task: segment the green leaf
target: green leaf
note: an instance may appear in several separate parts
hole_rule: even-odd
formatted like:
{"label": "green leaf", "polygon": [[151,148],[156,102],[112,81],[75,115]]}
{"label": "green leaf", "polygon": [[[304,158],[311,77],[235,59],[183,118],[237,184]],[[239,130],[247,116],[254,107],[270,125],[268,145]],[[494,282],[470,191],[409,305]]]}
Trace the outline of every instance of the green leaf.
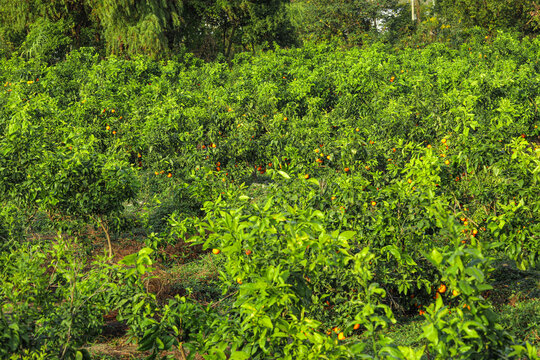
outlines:
{"label": "green leaf", "polygon": [[436,264],[434,265],[439,265],[442,263],[443,257],[441,253],[436,249],[433,249],[431,253],[431,260]]}
{"label": "green leaf", "polygon": [[260,318],[260,323],[264,326],[268,328],[273,329],[273,324],[269,316],[264,316]]}
{"label": "green leaf", "polygon": [[288,174],[281,170],[276,171],[284,178],[286,179],[290,179],[290,176]]}
{"label": "green leaf", "polygon": [[434,344],[438,343],[438,332],[434,325],[435,324],[428,324],[423,326],[424,333],[424,337]]}
{"label": "green leaf", "polygon": [[232,353],[229,359],[232,360],[245,360],[250,358],[250,356],[248,353],[241,351],[236,351]]}
{"label": "green leaf", "polygon": [[354,237],[356,235],[356,231],[345,231],[340,234],[338,238],[339,241],[347,241]]}

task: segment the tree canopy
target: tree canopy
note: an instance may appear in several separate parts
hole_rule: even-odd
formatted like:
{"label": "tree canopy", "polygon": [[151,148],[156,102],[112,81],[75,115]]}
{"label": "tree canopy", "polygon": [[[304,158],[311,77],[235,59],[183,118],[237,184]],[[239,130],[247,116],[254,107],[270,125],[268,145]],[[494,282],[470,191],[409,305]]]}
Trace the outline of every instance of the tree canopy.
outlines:
{"label": "tree canopy", "polygon": [[[190,52],[206,60],[224,59],[230,60],[235,53],[271,47],[275,44],[282,47],[295,46],[305,41],[336,41],[345,46],[358,46],[373,38],[385,41],[395,41],[412,35],[416,29],[422,31],[427,27],[430,34],[434,34],[433,24],[451,25],[452,32],[476,26],[490,30],[499,29],[513,29],[525,35],[537,33],[540,29],[540,6],[534,0],[414,0],[417,21],[411,19],[410,1],[401,0],[146,0],[0,0],[0,53],[37,57],[54,62],[71,49],[86,46],[95,47],[103,56],[113,54],[125,56],[143,54],[162,59]],[[427,26],[422,25],[429,20]]]}

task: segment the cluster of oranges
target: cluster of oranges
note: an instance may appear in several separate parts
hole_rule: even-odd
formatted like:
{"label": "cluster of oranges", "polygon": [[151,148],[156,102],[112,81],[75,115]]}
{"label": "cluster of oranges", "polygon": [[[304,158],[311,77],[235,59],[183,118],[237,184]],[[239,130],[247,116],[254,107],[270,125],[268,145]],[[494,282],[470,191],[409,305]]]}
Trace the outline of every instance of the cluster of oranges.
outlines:
{"label": "cluster of oranges", "polygon": [[206,149],[207,147],[210,148],[215,148],[218,146],[214,143],[211,143],[213,144],[207,146],[203,144],[202,146],[201,144],[201,147],[202,149]]}
{"label": "cluster of oranges", "polygon": [[[154,173],[156,176],[161,175],[162,175],[166,172],[162,170],[163,171],[155,171]],[[172,177],[172,173],[169,172],[167,175],[168,178],[171,178]]]}

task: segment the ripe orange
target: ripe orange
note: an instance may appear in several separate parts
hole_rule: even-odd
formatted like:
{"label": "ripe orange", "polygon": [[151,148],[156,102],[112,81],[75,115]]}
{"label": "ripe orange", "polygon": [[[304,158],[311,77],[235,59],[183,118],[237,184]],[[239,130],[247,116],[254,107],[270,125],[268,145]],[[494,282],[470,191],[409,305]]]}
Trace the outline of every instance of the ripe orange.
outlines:
{"label": "ripe orange", "polygon": [[113,109],[110,110],[112,111],[110,112],[115,113],[115,110]]}
{"label": "ripe orange", "polygon": [[343,332],[340,332],[338,335],[338,340],[344,340],[345,338],[345,336]]}
{"label": "ripe orange", "polygon": [[116,133],[116,131],[113,131],[112,134],[115,135]]}
{"label": "ripe orange", "polygon": [[446,165],[449,165],[450,163],[449,159],[448,161],[447,159],[445,162]]}
{"label": "ripe orange", "polygon": [[408,182],[409,184],[413,182],[412,181],[411,179],[408,179]]}
{"label": "ripe orange", "polygon": [[332,196],[331,199],[333,201],[337,198],[334,196]]}
{"label": "ripe orange", "polygon": [[360,328],[360,324],[355,324],[353,328],[354,330],[358,330]]}
{"label": "ripe orange", "polygon": [[213,254],[217,255],[222,251],[220,250],[215,248],[212,250]]}
{"label": "ripe orange", "polygon": [[455,289],[452,291],[452,295],[454,296],[458,296],[459,295],[459,291]]}
{"label": "ripe orange", "polygon": [[347,167],[345,167],[344,170],[345,172],[349,172],[350,169]]}
{"label": "ripe orange", "polygon": [[446,138],[444,138],[440,141],[444,144],[447,142]]}
{"label": "ripe orange", "polygon": [[446,292],[446,286],[445,284],[441,284],[438,289],[438,292],[441,293],[441,294]]}
{"label": "ripe orange", "polygon": [[371,204],[372,206],[376,206],[377,203],[374,201],[372,201]]}
{"label": "ripe orange", "polygon": [[305,179],[309,179],[309,174],[305,174],[304,177]]}
{"label": "ripe orange", "polygon": [[236,282],[241,285],[242,283],[242,279],[238,278],[237,277]]}
{"label": "ripe orange", "polygon": [[473,229],[472,234],[475,235],[479,232],[478,231],[477,229]]}
{"label": "ripe orange", "polygon": [[245,254],[249,256],[252,252],[252,251],[248,249],[248,250],[245,251]]}
{"label": "ripe orange", "polygon": [[167,177],[170,178],[172,177],[172,173],[168,173]]}
{"label": "ripe orange", "polygon": [[108,124],[106,127],[107,132],[109,129],[110,131],[110,127]]}
{"label": "ripe orange", "polygon": [[211,147],[212,145],[212,148],[214,148],[216,147],[216,144],[212,143]]}

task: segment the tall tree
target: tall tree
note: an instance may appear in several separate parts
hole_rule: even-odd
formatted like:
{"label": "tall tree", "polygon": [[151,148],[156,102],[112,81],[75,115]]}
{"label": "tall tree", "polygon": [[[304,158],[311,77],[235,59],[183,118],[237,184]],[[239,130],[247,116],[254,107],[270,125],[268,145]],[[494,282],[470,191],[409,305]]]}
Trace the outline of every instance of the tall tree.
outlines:
{"label": "tall tree", "polygon": [[301,22],[296,24],[300,29],[304,39],[326,40],[337,39],[344,44],[353,45],[362,45],[365,34],[369,32],[375,33],[383,31],[394,18],[401,16],[404,6],[399,4],[397,0],[301,0],[294,3],[295,11]]}
{"label": "tall tree", "polygon": [[47,0],[0,0],[0,35],[0,41],[6,44],[10,44],[15,47],[21,44],[30,30],[32,24],[36,23],[39,19],[43,19],[53,22],[64,21],[65,32],[73,38],[76,45],[85,45],[81,37],[82,30],[92,26],[92,21],[90,18],[91,8],[88,0],[57,0],[53,1]]}
{"label": "tall tree", "polygon": [[540,18],[540,8],[537,0],[437,0],[435,10],[439,15],[450,22],[462,24],[464,26],[478,26],[493,29],[511,28],[526,33],[537,31]]}
{"label": "tall tree", "polygon": [[107,46],[110,53],[145,53],[152,56],[161,56],[166,55],[171,47],[169,41],[169,36],[180,31],[183,4],[181,0],[87,0],[91,3],[95,17],[102,27]]}

